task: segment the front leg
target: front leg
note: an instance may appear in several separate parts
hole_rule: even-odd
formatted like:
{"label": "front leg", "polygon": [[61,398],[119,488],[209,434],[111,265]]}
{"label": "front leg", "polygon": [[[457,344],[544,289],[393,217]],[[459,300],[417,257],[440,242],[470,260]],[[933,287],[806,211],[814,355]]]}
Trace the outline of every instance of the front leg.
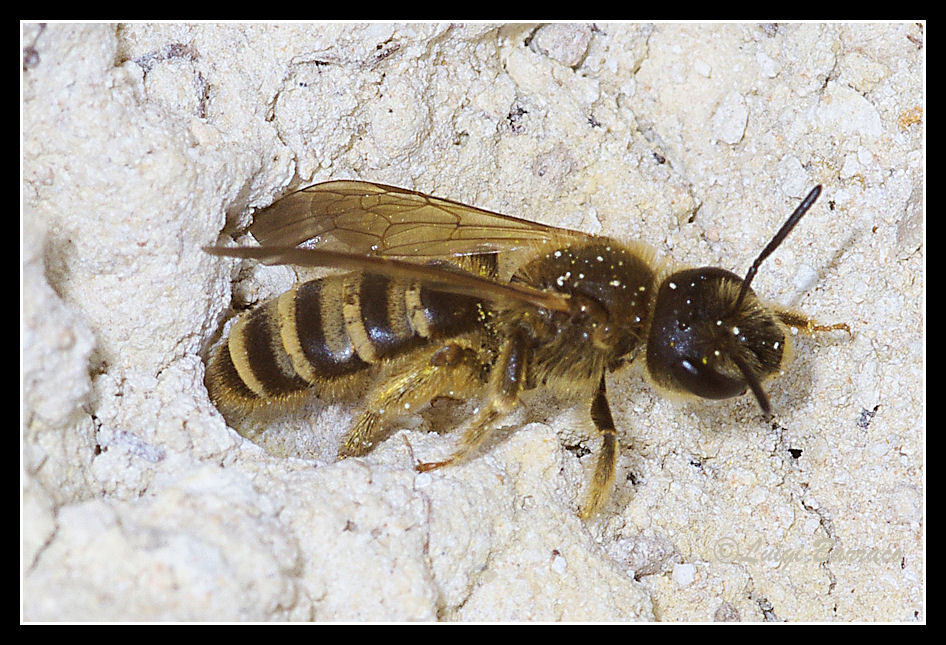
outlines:
{"label": "front leg", "polygon": [[595,471],[591,481],[588,493],[579,514],[582,519],[586,520],[595,515],[609,498],[613,485],[615,474],[618,452],[617,436],[607,397],[605,379],[603,372],[598,389],[591,405],[591,417],[597,430],[602,436],[602,443],[598,456]]}
{"label": "front leg", "polygon": [[817,323],[805,314],[789,309],[777,309],[776,314],[783,323],[790,327],[794,327],[803,333],[810,334],[838,330],[845,331],[850,337],[852,334],[850,327],[845,323],[836,323],[828,325],[822,325]]}
{"label": "front leg", "polygon": [[512,410],[518,402],[518,398],[525,386],[530,352],[525,334],[521,330],[517,330],[508,337],[502,347],[497,361],[490,373],[485,400],[482,409],[462,436],[460,447],[444,461],[421,463],[414,468],[419,472],[425,472],[464,461],[478,450],[495,429],[495,421]]}

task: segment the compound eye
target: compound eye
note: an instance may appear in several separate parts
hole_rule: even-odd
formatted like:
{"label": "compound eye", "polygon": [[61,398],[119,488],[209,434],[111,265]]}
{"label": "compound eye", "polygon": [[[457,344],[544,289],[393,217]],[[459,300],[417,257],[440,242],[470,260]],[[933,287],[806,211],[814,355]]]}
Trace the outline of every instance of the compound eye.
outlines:
{"label": "compound eye", "polygon": [[746,385],[744,380],[734,378],[718,371],[708,359],[688,355],[679,357],[671,366],[670,370],[673,379],[681,389],[691,394],[705,398],[714,399],[729,398],[741,394],[745,389]]}

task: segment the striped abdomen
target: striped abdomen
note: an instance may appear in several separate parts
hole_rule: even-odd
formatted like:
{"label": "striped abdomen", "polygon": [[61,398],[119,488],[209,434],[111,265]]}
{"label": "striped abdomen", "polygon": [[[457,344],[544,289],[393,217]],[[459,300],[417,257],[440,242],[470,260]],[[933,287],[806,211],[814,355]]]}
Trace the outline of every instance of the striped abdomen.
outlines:
{"label": "striped abdomen", "polygon": [[473,298],[434,291],[420,286],[380,275],[354,273],[304,282],[243,316],[231,329],[228,339],[217,349],[209,365],[206,382],[212,398],[223,413],[247,412],[275,401],[285,400],[306,392],[334,396],[351,389],[374,365],[412,350],[432,338],[442,338],[471,330],[479,323],[480,301]]}

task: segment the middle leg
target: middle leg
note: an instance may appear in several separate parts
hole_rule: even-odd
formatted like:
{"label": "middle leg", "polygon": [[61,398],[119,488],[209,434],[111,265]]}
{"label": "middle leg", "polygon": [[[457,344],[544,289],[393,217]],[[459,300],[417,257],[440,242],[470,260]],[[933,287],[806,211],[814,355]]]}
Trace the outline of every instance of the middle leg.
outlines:
{"label": "middle leg", "polygon": [[598,432],[602,437],[602,444],[599,450],[595,471],[591,480],[585,501],[580,511],[580,517],[586,520],[595,515],[611,495],[615,475],[618,453],[617,435],[607,398],[604,373],[602,374],[598,389],[591,406],[591,417]]}

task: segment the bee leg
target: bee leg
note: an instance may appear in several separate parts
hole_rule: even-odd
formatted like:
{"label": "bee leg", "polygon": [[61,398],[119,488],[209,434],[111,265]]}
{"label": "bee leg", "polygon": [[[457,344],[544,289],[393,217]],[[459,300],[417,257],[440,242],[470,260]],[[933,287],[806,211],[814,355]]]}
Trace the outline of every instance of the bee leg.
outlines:
{"label": "bee leg", "polygon": [[599,386],[591,405],[591,417],[597,430],[602,435],[602,444],[599,450],[594,474],[591,480],[588,493],[579,514],[582,519],[586,520],[595,515],[609,498],[613,485],[615,474],[618,452],[617,434],[614,425],[607,398],[604,373],[602,375]]}
{"label": "bee leg", "polygon": [[781,321],[788,326],[798,329],[800,332],[808,334],[838,330],[844,330],[849,336],[853,334],[846,323],[837,323],[829,325],[822,325],[818,324],[812,319],[802,313],[786,309],[776,311],[776,314]]}
{"label": "bee leg", "polygon": [[520,331],[515,331],[503,344],[497,362],[491,370],[486,394],[484,406],[462,436],[460,447],[444,461],[421,463],[414,468],[419,472],[425,472],[464,461],[477,451],[492,433],[495,428],[495,421],[513,409],[518,402],[518,397],[526,382],[526,366],[528,361],[529,351],[524,334]]}
{"label": "bee leg", "polygon": [[466,398],[472,395],[481,383],[480,377],[483,367],[474,350],[452,342],[441,347],[418,367],[386,379],[370,394],[367,408],[350,431],[339,450],[339,458],[364,455],[370,451],[381,438],[389,422],[422,406],[439,396],[450,396],[454,398]]}

